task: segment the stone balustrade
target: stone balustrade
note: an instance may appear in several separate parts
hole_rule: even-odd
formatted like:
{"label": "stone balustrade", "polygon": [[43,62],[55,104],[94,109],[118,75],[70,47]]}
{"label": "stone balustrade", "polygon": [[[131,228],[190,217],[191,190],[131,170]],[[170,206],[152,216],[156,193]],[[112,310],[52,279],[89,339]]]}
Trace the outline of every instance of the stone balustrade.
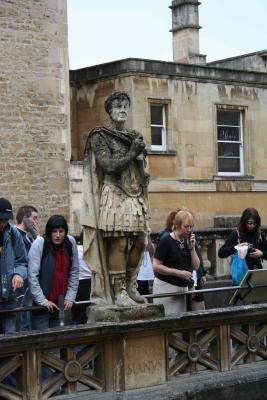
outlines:
{"label": "stone balustrade", "polygon": [[[182,388],[184,380],[192,374],[197,384],[199,375],[205,382],[207,392],[211,379],[225,386],[225,372],[231,371],[232,381],[231,385],[241,386],[235,390],[242,390],[242,379],[237,381],[235,375],[241,371],[243,378],[247,379],[247,373],[251,377],[256,366],[267,366],[267,350],[265,337],[267,333],[267,304],[249,306],[231,307],[199,312],[187,312],[178,317],[166,317],[117,323],[99,323],[90,325],[68,326],[42,331],[25,332],[8,336],[0,335],[0,397],[13,400],[50,399],[62,394],[64,399],[112,399],[104,394],[127,391],[127,400],[135,399],[136,389],[143,390],[157,386],[162,394],[161,399],[178,398],[166,391],[168,382],[175,382],[175,388]],[[9,378],[16,378],[16,387],[8,383]],[[144,399],[155,398],[140,396]]]}

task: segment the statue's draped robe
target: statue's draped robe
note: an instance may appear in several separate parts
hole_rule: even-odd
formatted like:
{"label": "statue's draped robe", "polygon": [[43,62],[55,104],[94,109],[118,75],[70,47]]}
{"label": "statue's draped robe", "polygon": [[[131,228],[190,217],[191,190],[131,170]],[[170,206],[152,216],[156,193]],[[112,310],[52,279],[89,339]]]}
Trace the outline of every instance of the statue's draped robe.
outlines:
{"label": "statue's draped robe", "polygon": [[138,132],[129,130],[124,133],[111,131],[106,128],[95,128],[89,133],[86,144],[83,172],[83,196],[81,212],[81,223],[84,229],[84,257],[92,272],[92,278],[91,301],[96,304],[112,304],[112,292],[110,285],[107,261],[107,242],[103,237],[126,236],[136,235],[148,232],[147,177],[144,170],[145,166],[144,153],[137,157],[127,162],[122,161],[129,150],[132,140],[138,136]]}

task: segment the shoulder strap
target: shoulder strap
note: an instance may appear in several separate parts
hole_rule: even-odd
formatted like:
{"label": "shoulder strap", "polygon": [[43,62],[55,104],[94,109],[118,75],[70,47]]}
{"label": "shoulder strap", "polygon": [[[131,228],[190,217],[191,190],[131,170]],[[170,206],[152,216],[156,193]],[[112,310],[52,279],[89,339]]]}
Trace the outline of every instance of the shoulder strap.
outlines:
{"label": "shoulder strap", "polygon": [[72,244],[69,238],[68,237],[67,235],[66,238],[66,246],[67,250],[70,260],[72,260],[73,252],[72,248]]}
{"label": "shoulder strap", "polygon": [[43,247],[42,255],[41,260],[41,264],[39,265],[43,266],[42,265],[43,260],[48,253],[49,251],[49,247],[47,241],[46,242],[45,237],[43,237],[44,240]]}
{"label": "shoulder strap", "polygon": [[15,236],[14,229],[12,225],[10,225],[10,237],[13,250],[15,246],[15,239],[16,241]]}

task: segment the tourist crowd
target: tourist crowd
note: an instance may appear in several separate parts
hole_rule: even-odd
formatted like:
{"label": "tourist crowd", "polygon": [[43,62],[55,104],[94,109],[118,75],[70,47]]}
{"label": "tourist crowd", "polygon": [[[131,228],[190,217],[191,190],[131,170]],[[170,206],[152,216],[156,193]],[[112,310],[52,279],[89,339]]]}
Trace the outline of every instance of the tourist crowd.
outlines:
{"label": "tourist crowd", "polygon": [[[66,219],[61,215],[53,215],[47,221],[44,235],[38,235],[38,211],[35,207],[27,205],[19,208],[16,216],[17,226],[8,222],[13,219],[13,212],[11,203],[6,198],[0,198],[0,312],[1,333],[12,334],[18,329],[23,331],[33,329],[39,330],[64,324],[64,315],[72,313],[72,317],[68,318],[78,324],[86,322],[86,316],[84,306],[74,305],[76,299],[89,300],[90,292],[91,276],[89,268],[82,263],[82,246],[76,243],[75,238],[68,234],[68,227]],[[18,307],[34,306],[31,312],[26,311],[16,314],[13,310]]]}
{"label": "tourist crowd", "polygon": [[[44,329],[64,325],[64,318],[68,317],[68,321],[74,324],[87,323],[86,308],[89,304],[91,284],[91,272],[83,257],[82,233],[77,240],[68,233],[67,220],[61,215],[53,215],[47,221],[44,235],[38,234],[38,210],[32,206],[21,206],[16,214],[17,226],[10,223],[13,218],[12,204],[6,198],[0,198],[0,315],[1,333],[10,334],[18,330]],[[203,310],[205,307],[203,295],[197,291],[205,286],[206,276],[200,251],[194,231],[194,213],[186,208],[176,208],[167,214],[165,229],[159,234],[155,244],[148,240],[136,282],[137,289],[141,295],[147,295],[152,291],[155,296],[154,303],[164,305],[166,315],[178,315],[187,310],[186,296],[156,296],[166,293],[183,293],[195,291],[191,296],[191,310]],[[262,269],[262,259],[267,259],[267,240],[261,229],[261,219],[257,209],[247,208],[242,214],[237,228],[232,231],[225,243],[219,250],[218,257],[225,258],[241,253],[248,269]],[[15,307],[35,306],[30,312],[27,310],[16,314]]]}

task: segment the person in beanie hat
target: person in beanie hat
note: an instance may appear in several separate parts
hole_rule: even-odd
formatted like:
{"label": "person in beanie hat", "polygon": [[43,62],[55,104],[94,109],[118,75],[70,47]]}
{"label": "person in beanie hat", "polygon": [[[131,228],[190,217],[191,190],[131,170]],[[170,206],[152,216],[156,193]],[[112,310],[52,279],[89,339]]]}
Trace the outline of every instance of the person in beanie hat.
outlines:
{"label": "person in beanie hat", "polygon": [[[16,305],[15,299],[16,295],[16,290],[22,287],[27,276],[27,256],[24,244],[20,234],[15,226],[9,223],[9,219],[13,219],[13,212],[11,203],[6,198],[0,198],[0,310],[10,310],[15,309]],[[7,314],[0,315],[1,329],[1,333],[8,334],[16,332],[16,314],[11,312]]]}

